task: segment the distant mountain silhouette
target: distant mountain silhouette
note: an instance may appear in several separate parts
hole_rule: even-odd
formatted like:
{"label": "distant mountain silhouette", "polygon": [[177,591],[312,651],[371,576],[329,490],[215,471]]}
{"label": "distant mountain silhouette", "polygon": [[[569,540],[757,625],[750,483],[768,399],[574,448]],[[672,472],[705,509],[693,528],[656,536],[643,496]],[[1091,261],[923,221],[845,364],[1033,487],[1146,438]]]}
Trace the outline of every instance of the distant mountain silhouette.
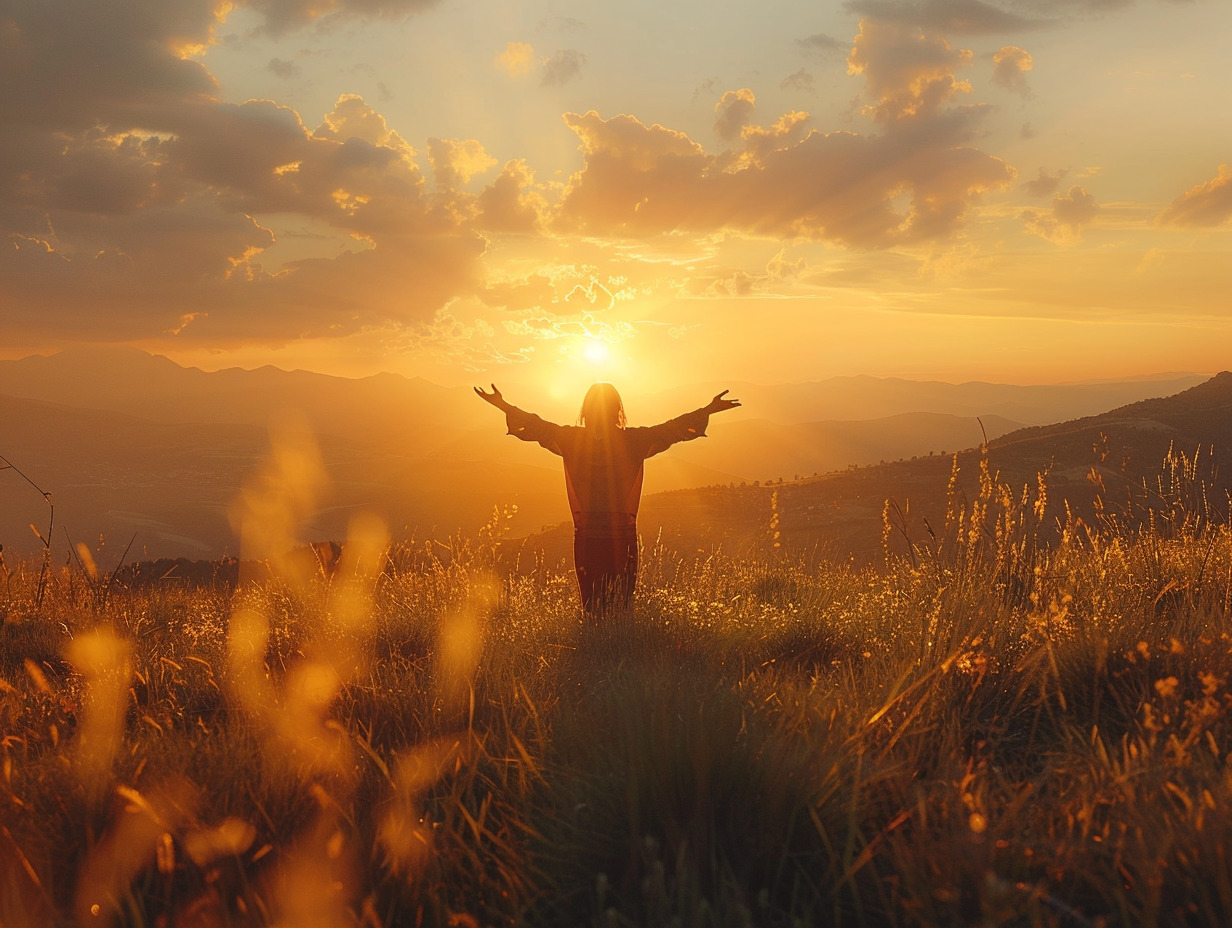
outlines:
{"label": "distant mountain silhouette", "polygon": [[234,368],[211,372],[182,367],[169,359],[132,348],[74,348],[47,357],[35,356],[16,361],[0,362],[0,393],[72,406],[119,412],[157,422],[246,424],[268,428],[272,416],[292,409],[304,414],[318,433],[341,434],[351,437],[399,435],[464,419],[471,405],[464,391],[447,389],[422,380],[382,374],[356,380],[303,371],[285,371],[268,366],[253,370]]}
{"label": "distant mountain silhouette", "polygon": [[713,383],[684,386],[645,399],[645,404],[652,407],[652,415],[669,412],[698,392],[709,395],[727,387],[744,402],[749,415],[785,424],[831,421],[870,420],[923,412],[967,418],[997,417],[1024,425],[1042,425],[1096,414],[1152,396],[1168,396],[1204,382],[1208,375],[1173,373],[1120,380],[1051,385],[1017,385],[977,382],[951,383],[865,376],[839,377],[808,383],[766,385],[736,382]]}
{"label": "distant mountain silhouette", "polygon": [[[882,512],[888,498],[909,513],[907,528],[914,541],[927,539],[925,521],[938,528],[944,524],[945,497],[954,457],[936,455],[766,486],[709,487],[656,494],[644,499],[638,522],[645,544],[659,540],[669,549],[684,553],[721,547],[732,553],[769,548],[772,499],[779,516],[780,543],[793,553],[816,551],[867,562],[881,554]],[[1001,482],[1019,490],[1047,471],[1049,523],[1063,518],[1066,499],[1088,520],[1097,486],[1089,478],[1093,471],[1103,483],[1105,497],[1114,508],[1145,481],[1154,486],[1169,447],[1192,457],[1202,448],[1225,466],[1210,475],[1209,501],[1226,519],[1232,478],[1232,373],[1223,372],[1203,383],[1170,397],[1142,400],[1104,413],[1050,425],[1020,429],[988,442],[989,463]],[[959,453],[960,490],[969,500],[977,495],[979,451],[973,446]],[[567,557],[568,531],[559,528],[523,542],[556,558]]]}
{"label": "distant mountain silhouette", "polygon": [[[203,372],[136,349],[94,348],[0,363],[0,451],[54,496],[59,551],[66,536],[117,553],[134,535],[137,556],[210,558],[238,552],[227,513],[229,504],[268,448],[268,425],[289,411],[304,418],[316,433],[334,487],[304,531],[308,540],[341,539],[351,513],[367,507],[386,516],[395,534],[442,537],[459,530],[472,533],[498,505],[516,504],[520,511],[508,526],[515,535],[528,535],[568,518],[558,461],[506,436],[498,416],[476,400],[468,387],[449,388],[392,374],[353,379],[272,368]],[[673,448],[647,466],[647,494],[712,485],[737,486],[919,456],[906,473],[948,467],[948,458],[926,456],[979,442],[979,415],[990,438],[1012,429],[1017,422],[1036,422],[1047,409],[1089,406],[1103,396],[1141,396],[1194,378],[1189,374],[1155,380],[1046,388],[980,384],[946,385],[847,377],[813,384],[733,388],[746,405],[713,425],[709,439]],[[39,544],[27,525],[45,526],[45,504],[28,486],[0,470],[0,542],[7,550],[29,553]],[[647,423],[695,407],[718,390],[697,384],[653,397],[625,392],[634,424]],[[506,395],[559,421],[571,421],[575,412],[513,383]],[[716,515],[715,531],[746,512],[757,521],[765,514],[742,503]],[[687,505],[688,495],[646,499],[647,512]],[[1018,411],[1015,422],[999,415],[997,409]],[[681,525],[698,519],[681,510]]]}
{"label": "distant mountain silhouette", "polygon": [[[135,536],[134,556],[213,558],[239,552],[228,514],[230,504],[269,448],[268,430],[254,425],[156,423],[117,413],[76,408],[0,395],[0,452],[51,495],[56,508],[55,547],[62,551],[68,536],[93,548],[102,540],[113,557]],[[342,539],[351,514],[366,509],[384,514],[397,534],[444,537],[461,529],[472,531],[488,519],[497,500],[517,501],[545,517],[531,528],[566,517],[558,474],[547,468],[470,459],[414,458],[397,449],[381,449],[378,442],[360,443],[329,434],[318,437],[321,455],[332,485],[303,531],[306,540]],[[32,553],[37,543],[27,525],[46,528],[46,504],[27,484],[0,470],[0,543],[8,552]]]}

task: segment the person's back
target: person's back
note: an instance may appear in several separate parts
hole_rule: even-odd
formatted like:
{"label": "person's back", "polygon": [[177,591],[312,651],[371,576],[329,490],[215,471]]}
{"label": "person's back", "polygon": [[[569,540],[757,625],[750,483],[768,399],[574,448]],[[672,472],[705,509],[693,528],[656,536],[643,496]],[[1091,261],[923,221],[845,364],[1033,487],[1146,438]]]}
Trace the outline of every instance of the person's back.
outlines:
{"label": "person's back", "polygon": [[632,593],[637,567],[636,516],[640,502],[645,460],[678,442],[704,437],[710,414],[739,406],[739,401],[722,399],[727,391],[719,394],[706,406],[656,426],[628,429],[620,396],[610,383],[594,383],[584,400],[578,426],[560,426],[506,403],[493,383],[490,395],[475,387],[478,396],[506,413],[508,432],[521,440],[534,441],[563,458],[567,491],[575,528],[575,565],[585,610],[592,615],[614,604],[626,605]]}
{"label": "person's back", "polygon": [[580,427],[567,430],[565,440],[561,442],[570,507],[576,522],[582,513],[612,513],[635,517],[639,506],[644,468],[645,453],[629,430]]}

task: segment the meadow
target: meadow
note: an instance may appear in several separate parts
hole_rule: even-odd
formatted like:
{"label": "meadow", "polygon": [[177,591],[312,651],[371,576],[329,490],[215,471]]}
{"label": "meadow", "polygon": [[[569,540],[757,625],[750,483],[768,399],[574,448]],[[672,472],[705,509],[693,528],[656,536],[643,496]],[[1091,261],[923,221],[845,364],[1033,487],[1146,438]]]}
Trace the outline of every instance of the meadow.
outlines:
{"label": "meadow", "polygon": [[297,501],[270,472],[248,498],[247,543],[268,548],[273,575],[228,586],[123,585],[88,562],[64,568],[12,562],[0,569],[0,925],[343,926],[1215,925],[1232,923],[1232,536],[1224,502],[1204,497],[1196,461],[1174,453],[1138,494],[1080,517],[1037,485],[1010,488],[983,469],[978,495],[952,494],[947,524],[925,543],[908,543],[887,506],[884,562],[874,567],[803,559],[779,546],[770,520],[760,554],[676,553],[648,545],[632,612],[584,622],[567,565],[526,561],[509,570],[498,518],[476,539],[392,542],[376,520],[357,520],[335,572],[278,552]]}

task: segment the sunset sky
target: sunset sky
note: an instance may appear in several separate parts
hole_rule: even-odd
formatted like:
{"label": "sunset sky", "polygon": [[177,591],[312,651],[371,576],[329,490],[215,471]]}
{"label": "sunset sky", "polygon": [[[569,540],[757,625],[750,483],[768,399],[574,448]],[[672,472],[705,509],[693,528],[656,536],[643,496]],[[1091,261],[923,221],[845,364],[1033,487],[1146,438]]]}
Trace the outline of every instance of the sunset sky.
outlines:
{"label": "sunset sky", "polygon": [[0,358],[88,343],[133,344],[206,369],[267,364],[355,376],[386,370],[446,383],[531,383],[563,390],[599,377],[654,388],[699,380],[803,381],[854,373],[936,379],[1052,382],[1228,368],[1232,327],[1232,82],[1227,75],[1232,9],[1227,0],[853,0],[849,2],[480,2],[476,0],[0,0]]}

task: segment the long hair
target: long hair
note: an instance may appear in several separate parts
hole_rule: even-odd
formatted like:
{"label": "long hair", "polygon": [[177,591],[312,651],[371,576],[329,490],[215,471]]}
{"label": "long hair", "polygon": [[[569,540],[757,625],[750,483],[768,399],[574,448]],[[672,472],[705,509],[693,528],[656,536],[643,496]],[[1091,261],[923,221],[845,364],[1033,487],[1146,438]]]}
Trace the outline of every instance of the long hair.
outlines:
{"label": "long hair", "polygon": [[614,428],[623,429],[626,425],[626,416],[621,398],[615,387],[610,382],[596,382],[589,389],[583,401],[578,420],[582,426],[597,428]]}

